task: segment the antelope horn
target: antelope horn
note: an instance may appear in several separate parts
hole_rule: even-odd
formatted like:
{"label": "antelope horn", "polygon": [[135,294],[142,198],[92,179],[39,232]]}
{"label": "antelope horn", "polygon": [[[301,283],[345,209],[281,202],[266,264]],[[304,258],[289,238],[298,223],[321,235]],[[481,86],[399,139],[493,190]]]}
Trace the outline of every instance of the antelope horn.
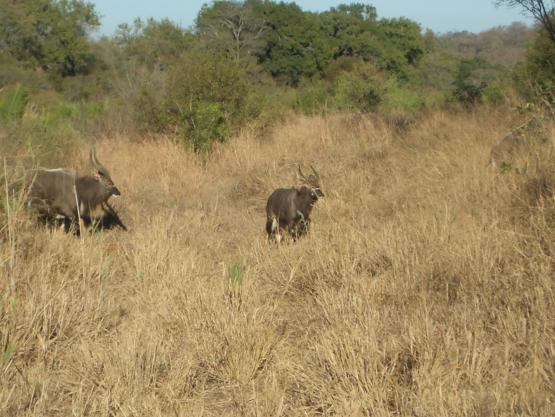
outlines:
{"label": "antelope horn", "polygon": [[310,167],[316,177],[319,178],[319,174],[315,169],[311,163],[310,166]]}
{"label": "antelope horn", "polygon": [[306,180],[306,177],[303,173],[301,169],[300,164],[298,167],[298,171],[299,175],[302,180]]}
{"label": "antelope horn", "polygon": [[109,171],[98,161],[96,154],[96,149],[94,145],[91,147],[90,154],[90,160],[94,167],[96,168],[99,173],[107,177],[110,177]]}

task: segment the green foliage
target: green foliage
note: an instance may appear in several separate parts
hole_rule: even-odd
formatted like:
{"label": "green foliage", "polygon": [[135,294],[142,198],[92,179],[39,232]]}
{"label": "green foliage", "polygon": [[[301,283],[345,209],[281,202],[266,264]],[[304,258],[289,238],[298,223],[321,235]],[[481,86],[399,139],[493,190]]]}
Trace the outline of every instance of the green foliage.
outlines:
{"label": "green foliage", "polygon": [[90,45],[86,34],[92,29],[99,26],[100,22],[92,4],[81,0],[25,0],[16,2],[9,0],[0,0],[0,40],[4,50],[18,60],[32,66],[46,71],[54,77],[65,77],[88,72],[90,66],[94,59],[90,52]]}
{"label": "green foliage", "polygon": [[423,109],[427,106],[432,106],[437,98],[428,92],[424,93],[418,90],[412,89],[399,83],[395,78],[391,78],[386,85],[386,93],[382,107],[384,111],[397,114],[408,113],[413,113]]}
{"label": "green foliage", "polygon": [[156,65],[164,67],[176,61],[182,55],[184,51],[190,49],[194,42],[194,38],[192,34],[180,28],[174,23],[167,19],[162,19],[160,22],[150,18],[145,21],[136,18],[132,25],[124,24],[119,25],[113,40],[114,43],[123,54],[122,59],[146,65],[150,68]]}
{"label": "green foliage", "polygon": [[63,165],[81,144],[78,128],[82,120],[91,121],[104,116],[104,104],[92,102],[82,104],[69,102],[58,96],[51,97],[43,104],[34,97],[25,86],[17,85],[16,86],[4,89],[0,94],[0,120],[5,131],[0,133],[8,133],[5,137],[0,150],[15,153],[19,150],[31,156],[33,160],[46,166]]}
{"label": "green foliage", "polygon": [[2,345],[1,348],[2,348],[0,352],[0,362],[5,364],[6,363],[10,360],[15,350],[15,346],[14,344],[10,342],[8,337],[6,337],[6,339]]}
{"label": "green foliage", "polygon": [[527,50],[525,63],[517,67],[514,72],[514,79],[517,87],[523,96],[531,101],[539,101],[551,107],[555,106],[555,46],[544,29],[540,29]]}
{"label": "green foliage", "polygon": [[438,91],[446,92],[451,91],[455,78],[457,75],[460,59],[445,50],[437,49],[425,55],[419,63],[415,75],[415,83],[423,87]]}
{"label": "green foliage", "polygon": [[487,85],[482,91],[482,98],[485,103],[496,104],[502,104],[505,100],[505,96],[503,86],[499,83],[495,82]]}
{"label": "green foliage", "polygon": [[[328,109],[328,103],[329,101],[333,101],[333,96],[330,95],[329,86],[323,82],[313,82],[301,88],[297,89],[297,93],[293,104],[293,108],[295,111],[310,115],[317,114]],[[329,103],[331,106],[334,103]]]}
{"label": "green foliage", "polygon": [[497,79],[497,72],[494,67],[489,64],[485,61],[479,58],[472,59],[464,59],[459,62],[457,74],[454,81],[455,88],[453,94],[455,100],[465,105],[472,105],[483,101],[485,95],[495,100],[496,92],[493,86],[488,89]]}
{"label": "green foliage", "polygon": [[508,163],[504,161],[500,164],[499,168],[499,172],[502,174],[504,174],[510,171],[512,167],[511,164]]}
{"label": "green foliage", "polygon": [[397,19],[385,19],[381,21],[379,26],[383,43],[382,67],[393,73],[399,78],[403,80],[409,79],[410,75],[411,67],[417,64],[424,54],[426,45],[425,40],[421,33],[421,29],[418,24],[405,18]]}
{"label": "green foliage", "polygon": [[324,33],[333,49],[333,59],[339,59],[342,57],[359,57],[369,60],[374,59],[379,56],[381,49],[379,35],[376,10],[373,6],[358,4],[353,4],[349,5],[341,5],[336,8],[332,8],[327,12],[322,13],[320,16],[321,23]]}
{"label": "green foliage", "polygon": [[203,43],[211,49],[225,54],[238,61],[246,57],[260,54],[266,42],[265,35],[267,29],[262,15],[254,10],[253,5],[248,2],[224,1],[218,1],[203,6],[198,14],[196,21],[197,30]]}
{"label": "green foliage", "polygon": [[46,113],[41,115],[25,118],[13,135],[14,140],[38,161],[42,163],[57,164],[62,164],[67,163],[67,159],[77,150],[78,143],[76,130],[74,128],[70,119],[61,115],[54,115]]}
{"label": "green foliage", "polygon": [[[241,129],[248,128],[262,136],[291,111],[309,114],[339,111],[409,113],[455,100],[468,106],[477,103],[501,103],[506,97],[506,66],[517,60],[529,30],[518,25],[474,35],[467,32],[437,36],[430,32],[423,33],[419,24],[405,18],[383,19],[373,6],[361,3],[343,4],[323,12],[307,12],[294,3],[259,0],[209,2],[200,9],[194,29],[184,29],[170,20],[136,19],[133,23],[120,25],[115,36],[92,40],[87,35],[100,24],[93,5],[83,0],[0,0],[0,121],[0,135],[36,152],[37,157],[55,158],[67,142],[69,151],[80,136],[100,133],[113,126],[131,133],[136,131],[174,135],[198,151],[209,150],[212,143],[224,141]],[[555,51],[547,36],[540,34],[528,51],[527,60],[512,73],[520,90],[526,98],[538,97],[553,102]]]}
{"label": "green foliage", "polygon": [[185,130],[184,134],[191,142],[195,150],[209,150],[212,141],[216,141],[223,142],[230,134],[231,128],[230,123],[226,118],[226,114],[223,110],[220,104],[212,102],[204,102],[200,101],[196,103],[184,124]]}
{"label": "green foliage", "polygon": [[323,70],[332,59],[333,51],[320,28],[320,22],[317,14],[303,12],[300,7],[293,3],[281,3],[266,2],[256,5],[255,11],[263,16],[268,28],[266,35],[267,42],[264,48],[259,54],[259,61],[271,75],[290,85],[298,85],[302,77],[310,77]]}
{"label": "green foliage", "polygon": [[15,87],[0,90],[0,121],[6,123],[18,120],[22,118],[29,100],[29,91],[18,83]]}
{"label": "green foliage", "polygon": [[375,110],[384,98],[385,90],[384,77],[374,65],[369,63],[357,65],[353,71],[343,73],[337,77],[334,87],[335,93],[335,104],[338,109],[343,110],[358,110],[366,112]]}
{"label": "green foliage", "polygon": [[232,290],[238,290],[242,286],[244,279],[246,268],[245,261],[243,257],[237,261],[229,265],[227,271],[229,281],[229,285]]}
{"label": "green foliage", "polygon": [[377,63],[382,68],[393,73],[400,78],[408,79],[410,75],[410,68],[416,65],[425,52],[426,42],[419,25],[405,18],[377,20],[377,14],[374,7],[362,4],[342,5],[320,14],[304,12],[294,3],[283,3],[263,2],[254,9],[263,16],[268,26],[266,35],[267,43],[265,49],[259,56],[260,62],[274,76],[292,85],[298,85],[302,78],[309,78],[315,75],[322,75],[335,60],[344,57],[356,57]]}
{"label": "green foliage", "polygon": [[170,70],[164,109],[168,116],[167,122],[170,126],[175,126],[181,135],[190,140],[196,150],[208,149],[210,141],[224,141],[244,120],[246,108],[246,98],[249,87],[246,73],[239,63],[224,56],[204,51],[197,51],[182,57]]}

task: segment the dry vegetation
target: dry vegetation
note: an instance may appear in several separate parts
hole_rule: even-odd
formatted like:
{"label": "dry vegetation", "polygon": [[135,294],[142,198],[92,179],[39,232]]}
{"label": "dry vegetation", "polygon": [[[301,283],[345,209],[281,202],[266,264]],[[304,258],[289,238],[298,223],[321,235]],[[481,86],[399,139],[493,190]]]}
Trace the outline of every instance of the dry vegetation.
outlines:
{"label": "dry vegetation", "polygon": [[[0,416],[551,416],[555,405],[555,304],[554,287],[555,247],[554,162],[547,151],[503,175],[487,167],[490,147],[520,121],[509,112],[481,110],[473,114],[433,113],[401,128],[388,121],[360,117],[300,118],[281,127],[266,142],[244,135],[203,160],[168,141],[138,143],[114,137],[99,144],[98,151],[124,196],[115,202],[131,231],[108,231],[87,236],[83,241],[62,232],[36,228],[15,202],[3,214],[0,235]],[[312,235],[296,243],[268,246],[264,232],[264,201],[276,186],[292,185],[296,163],[315,163],[322,175],[326,198],[314,207]]]}

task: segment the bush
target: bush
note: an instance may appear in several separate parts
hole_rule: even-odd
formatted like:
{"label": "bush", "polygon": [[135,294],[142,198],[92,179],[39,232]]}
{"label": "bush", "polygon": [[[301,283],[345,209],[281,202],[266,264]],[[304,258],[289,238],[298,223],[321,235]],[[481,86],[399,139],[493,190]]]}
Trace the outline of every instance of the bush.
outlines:
{"label": "bush", "polygon": [[384,85],[384,76],[378,71],[374,65],[368,63],[359,65],[352,72],[345,72],[337,77],[334,88],[335,92],[334,100],[336,108],[340,110],[359,110],[365,112],[369,112],[375,110],[382,101],[384,97],[385,90]]}
{"label": "bush", "polygon": [[309,115],[313,115],[319,113],[324,110],[327,110],[330,97],[329,87],[321,82],[312,82],[307,86],[298,90],[293,105],[293,110]]}
{"label": "bush", "polygon": [[551,108],[555,108],[555,46],[544,29],[540,29],[527,51],[526,60],[523,64],[517,66],[513,73],[514,82],[518,91],[528,101],[538,102]]}
{"label": "bush", "polygon": [[505,100],[505,96],[504,91],[501,85],[496,83],[494,83],[486,86],[482,91],[483,100],[485,103],[496,104],[502,104]]}
{"label": "bush", "polygon": [[391,78],[387,83],[385,87],[385,91],[383,101],[383,109],[388,112],[401,113],[405,112],[412,113],[419,111],[429,104],[434,99],[419,91],[413,90],[409,86],[399,83],[395,78]]}
{"label": "bush", "polygon": [[0,134],[2,136],[1,152],[5,152],[11,155],[27,155],[36,163],[48,166],[64,165],[77,148],[79,135],[74,125],[81,118],[89,119],[95,107],[90,104],[82,105],[66,102],[54,96],[48,98],[47,104],[36,104],[27,87],[20,85],[4,89],[0,95],[0,119],[2,123]]}
{"label": "bush", "polygon": [[183,138],[189,140],[196,150],[208,149],[211,141],[224,141],[241,125],[247,120],[247,97],[249,89],[246,71],[235,61],[224,56],[204,51],[197,51],[184,56],[171,68],[168,80],[167,94],[163,109],[165,115],[158,119],[166,125],[166,129],[171,128],[180,133]]}
{"label": "bush", "polygon": [[18,83],[16,86],[0,90],[0,121],[7,123],[19,120],[22,118],[29,101],[29,91]]}
{"label": "bush", "polygon": [[454,82],[454,87],[453,96],[454,100],[466,106],[477,104],[488,100],[483,94],[489,94],[489,98],[495,99],[495,86],[498,80],[499,74],[499,70],[485,61],[479,58],[463,59],[459,62],[458,72]]}
{"label": "bush", "polygon": [[164,101],[163,92],[157,92],[150,86],[144,84],[133,101],[134,117],[139,131],[145,131],[153,133],[161,133],[168,129],[170,122],[165,109],[163,99]]}
{"label": "bush", "polygon": [[209,150],[212,142],[215,141],[222,142],[230,135],[230,128],[229,124],[226,120],[226,116],[222,108],[218,103],[202,102],[198,102],[193,108],[189,115],[190,119],[185,121],[182,125],[189,129],[183,134],[187,135],[195,150]]}

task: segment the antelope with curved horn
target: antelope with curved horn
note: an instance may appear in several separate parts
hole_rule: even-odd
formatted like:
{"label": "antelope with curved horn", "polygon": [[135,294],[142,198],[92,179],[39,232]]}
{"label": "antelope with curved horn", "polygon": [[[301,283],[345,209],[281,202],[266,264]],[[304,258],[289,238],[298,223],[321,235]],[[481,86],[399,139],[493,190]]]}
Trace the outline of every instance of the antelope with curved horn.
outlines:
{"label": "antelope with curved horn", "polygon": [[266,225],[266,230],[269,240],[281,241],[281,233],[284,229],[292,236],[294,240],[308,232],[310,224],[310,214],[314,205],[319,198],[324,197],[320,184],[320,176],[311,164],[312,174],[306,176],[302,171],[300,165],[298,168],[298,178],[303,184],[298,188],[283,188],[277,189],[269,196],[266,207],[267,220]]}
{"label": "antelope with curved horn", "polygon": [[80,218],[86,221],[90,221],[91,217],[100,209],[111,217],[114,224],[126,230],[126,228],[113,208],[108,204],[108,200],[112,195],[119,196],[120,192],[113,182],[110,173],[97,159],[95,146],[90,149],[90,161],[96,171],[95,175],[77,176],[74,170],[61,168],[57,169],[38,169],[32,172],[27,201],[28,206],[37,210],[39,216],[45,220],[50,220],[60,216],[73,222]]}

